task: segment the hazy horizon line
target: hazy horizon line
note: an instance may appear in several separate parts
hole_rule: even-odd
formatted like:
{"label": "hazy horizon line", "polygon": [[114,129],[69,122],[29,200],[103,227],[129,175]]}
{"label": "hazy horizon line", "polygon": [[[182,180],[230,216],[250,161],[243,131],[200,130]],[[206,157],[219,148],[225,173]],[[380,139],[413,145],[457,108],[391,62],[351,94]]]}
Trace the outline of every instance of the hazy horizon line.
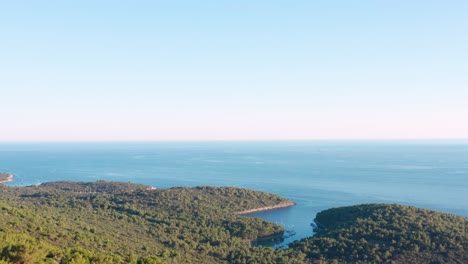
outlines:
{"label": "hazy horizon line", "polygon": [[298,139],[180,139],[158,140],[68,140],[46,141],[38,140],[16,141],[0,141],[0,144],[31,143],[103,143],[185,143],[196,143],[225,142],[331,142],[335,141],[350,142],[358,142],[362,141],[367,142],[397,141],[402,142],[439,142],[443,141],[453,142],[466,141],[468,144],[468,137],[466,138],[320,138]]}

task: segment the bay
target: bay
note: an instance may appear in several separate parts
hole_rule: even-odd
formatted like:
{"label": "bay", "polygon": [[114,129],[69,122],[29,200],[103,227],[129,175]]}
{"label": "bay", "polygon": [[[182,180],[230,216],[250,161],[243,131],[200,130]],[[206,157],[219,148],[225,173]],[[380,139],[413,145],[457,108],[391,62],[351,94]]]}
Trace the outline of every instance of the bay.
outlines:
{"label": "bay", "polygon": [[290,199],[298,205],[293,207],[256,213],[248,216],[262,218],[284,226],[290,236],[282,241],[271,241],[270,246],[284,246],[292,241],[313,235],[311,224],[317,212],[333,207],[367,203],[401,203],[460,215],[468,216],[468,142],[464,141],[268,141],[234,142],[177,142],[101,143],[0,143],[0,171],[17,175],[10,186],[24,186],[59,180],[78,181],[93,181],[100,180],[142,183],[160,188],[168,188],[176,186],[235,186],[274,193]]}

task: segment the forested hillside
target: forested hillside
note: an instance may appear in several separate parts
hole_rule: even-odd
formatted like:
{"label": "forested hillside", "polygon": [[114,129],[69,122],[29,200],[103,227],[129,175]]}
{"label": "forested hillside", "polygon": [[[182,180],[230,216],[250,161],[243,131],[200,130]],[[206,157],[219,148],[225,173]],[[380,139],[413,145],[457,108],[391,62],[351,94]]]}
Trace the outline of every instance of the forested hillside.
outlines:
{"label": "forested hillside", "polygon": [[377,263],[392,261],[398,263],[468,263],[467,247],[468,243],[467,238],[468,219],[459,216],[448,214],[443,214],[435,211],[400,205],[371,204],[330,209],[318,213],[315,221],[320,231],[313,237],[291,244],[290,248],[306,254],[308,260],[323,259],[330,261],[348,262]]}
{"label": "forested hillside", "polygon": [[260,219],[246,217],[235,213],[255,208],[271,206],[287,202],[284,198],[271,194],[231,187],[207,187],[156,189],[145,185],[126,183],[102,182],[87,183],[56,182],[28,187],[8,187],[0,184],[0,263],[347,263],[381,263],[385,262],[406,263],[468,263],[466,248],[467,242],[467,218],[408,206],[375,204],[330,209],[319,213],[315,219],[321,231],[313,237],[291,244],[288,249],[276,250],[265,247],[252,247],[249,241],[263,237],[282,235],[284,230],[279,226]]}
{"label": "forested hillside", "polygon": [[[282,235],[284,228],[260,219],[251,218],[234,214],[237,211],[278,204],[287,200],[274,195],[237,188],[220,188],[210,187],[155,189],[148,186],[125,183],[111,183],[107,182],[87,183],[55,182],[33,187],[1,187],[0,210],[0,233],[1,259],[18,263],[40,261],[53,263],[57,261],[67,263],[73,260],[77,263],[85,263],[89,261],[99,263],[137,263],[158,263],[163,260],[169,263],[218,263],[224,261],[236,261],[249,255],[252,250],[248,241],[264,236]],[[271,253],[270,249],[262,248],[259,250]]]}

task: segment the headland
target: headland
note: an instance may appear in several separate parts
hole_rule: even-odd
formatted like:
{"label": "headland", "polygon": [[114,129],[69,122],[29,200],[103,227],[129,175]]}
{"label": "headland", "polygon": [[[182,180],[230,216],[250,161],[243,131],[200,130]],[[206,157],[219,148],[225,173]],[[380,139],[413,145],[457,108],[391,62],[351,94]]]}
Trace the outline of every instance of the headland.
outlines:
{"label": "headland", "polygon": [[258,212],[271,210],[285,208],[297,205],[294,202],[290,201],[285,201],[278,204],[269,206],[254,208],[255,209],[250,209],[237,212],[234,213],[240,215],[253,213]]}
{"label": "headland", "polygon": [[5,173],[0,173],[0,184],[3,184],[4,183],[13,181],[14,177],[14,175],[13,174]]}

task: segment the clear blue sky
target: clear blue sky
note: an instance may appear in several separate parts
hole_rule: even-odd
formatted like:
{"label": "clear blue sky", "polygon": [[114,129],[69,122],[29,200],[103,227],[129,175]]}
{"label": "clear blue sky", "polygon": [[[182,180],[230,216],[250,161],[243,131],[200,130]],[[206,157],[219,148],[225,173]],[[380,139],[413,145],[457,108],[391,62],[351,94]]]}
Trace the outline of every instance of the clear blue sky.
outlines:
{"label": "clear blue sky", "polygon": [[256,1],[250,0],[228,1],[217,0],[207,1],[26,1],[16,0],[0,2],[0,141],[89,141],[112,140],[190,140],[311,139],[468,138],[468,1],[347,1]]}

